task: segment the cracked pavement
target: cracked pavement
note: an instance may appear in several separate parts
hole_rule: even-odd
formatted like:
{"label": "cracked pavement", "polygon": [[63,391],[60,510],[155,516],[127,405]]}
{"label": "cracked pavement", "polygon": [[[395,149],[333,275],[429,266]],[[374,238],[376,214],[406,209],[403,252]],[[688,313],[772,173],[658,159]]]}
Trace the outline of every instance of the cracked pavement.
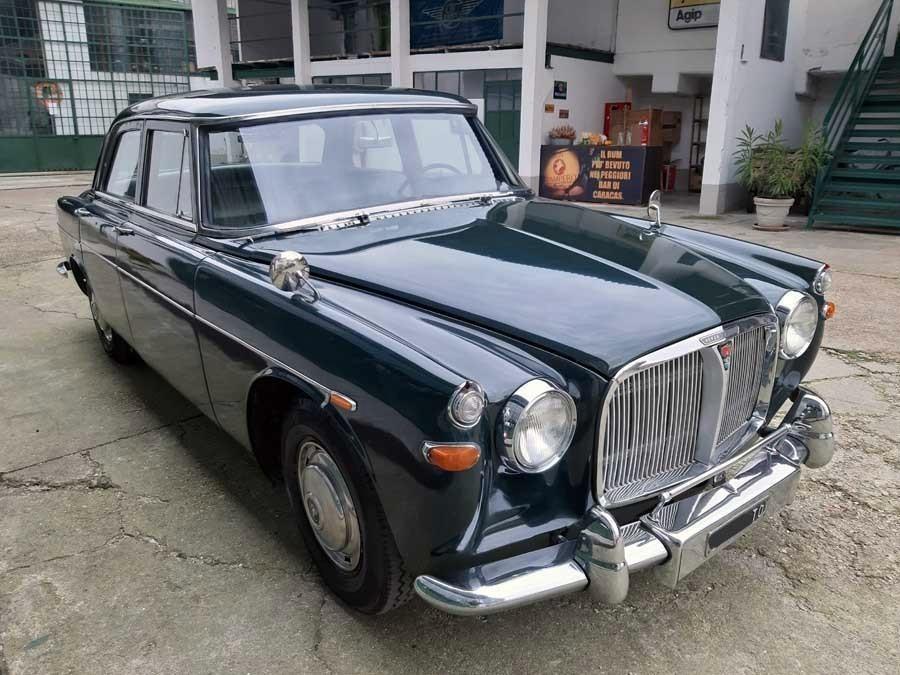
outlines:
{"label": "cracked pavement", "polygon": [[666,209],[666,219],[792,250],[829,261],[835,269],[837,318],[829,323],[823,352],[808,380],[834,407],[839,447],[834,463],[819,471],[805,471],[797,499],[671,591],[657,584],[650,573],[635,576],[628,602],[614,607],[595,606],[584,593],[481,619],[445,616],[417,600],[387,616],[368,618],[346,610],[324,588],[300,540],[281,489],[265,479],[250,457],[145,366],[119,367],[100,351],[85,299],[72,282],[55,275],[59,254],[53,200],[79,190],[47,180],[49,186],[0,189],[0,562],[0,675],[27,673],[301,673],[578,672],[897,673],[900,662],[900,484],[900,237],[796,230],[775,234],[752,231],[745,215],[703,220],[677,208]]}

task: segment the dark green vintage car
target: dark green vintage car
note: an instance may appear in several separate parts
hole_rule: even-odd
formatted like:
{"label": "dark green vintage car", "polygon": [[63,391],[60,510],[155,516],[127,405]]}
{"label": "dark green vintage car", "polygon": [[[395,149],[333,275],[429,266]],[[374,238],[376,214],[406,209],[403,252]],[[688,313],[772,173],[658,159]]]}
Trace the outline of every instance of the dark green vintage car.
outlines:
{"label": "dark green vintage car", "polygon": [[[326,583],[344,602],[369,614],[389,610],[417,593],[431,605],[459,614],[483,614],[586,588],[601,602],[622,601],[634,572],[651,567],[671,586],[755,524],[792,500],[803,466],[822,467],[834,451],[827,403],[800,386],[821,343],[831,274],[823,263],[741,241],[660,223],[658,203],[647,221],[536,198],[521,182],[464,99],[413,91],[289,87],[192,93],[136,103],[118,116],[108,133],[91,190],[58,200],[59,224],[66,255],[58,271],[71,274],[89,300],[101,344],[119,362],[140,357],[256,456],[263,470],[283,482],[304,538]],[[771,419],[782,407],[790,410],[776,426]]]}

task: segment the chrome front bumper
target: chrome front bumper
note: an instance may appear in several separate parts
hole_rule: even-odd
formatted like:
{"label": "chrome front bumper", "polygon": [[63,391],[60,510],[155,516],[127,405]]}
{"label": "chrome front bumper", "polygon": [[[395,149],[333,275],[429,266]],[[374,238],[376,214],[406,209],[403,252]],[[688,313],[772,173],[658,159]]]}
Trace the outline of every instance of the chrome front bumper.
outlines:
{"label": "chrome front bumper", "polygon": [[[429,576],[418,576],[414,589],[426,602],[446,612],[462,615],[481,615],[502,611],[587,588],[596,601],[618,603],[627,597],[631,573],[653,567],[661,582],[671,587],[762,519],[793,501],[803,463],[814,469],[826,465],[833,455],[834,443],[830,409],[820,397],[802,389],[780,428],[750,445],[728,461],[661,494],[654,510],[637,522],[620,526],[609,512],[597,506],[590,511],[591,521],[576,541],[467,571],[452,583]],[[697,494],[696,488],[711,481],[716,485]],[[732,478],[725,480],[726,475],[736,470]]]}

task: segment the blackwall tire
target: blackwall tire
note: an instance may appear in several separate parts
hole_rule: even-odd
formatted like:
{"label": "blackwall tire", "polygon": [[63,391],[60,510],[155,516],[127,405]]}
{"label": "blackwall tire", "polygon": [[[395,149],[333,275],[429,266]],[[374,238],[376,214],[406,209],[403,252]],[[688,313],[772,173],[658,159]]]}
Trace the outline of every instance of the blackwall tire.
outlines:
{"label": "blackwall tire", "polygon": [[[325,415],[320,406],[308,400],[299,400],[284,419],[282,430],[282,469],[289,500],[306,545],[321,575],[331,591],[350,607],[367,614],[380,614],[400,606],[412,598],[412,577],[406,571],[370,476],[355,456],[343,434]],[[358,537],[354,545],[354,518]]]}
{"label": "blackwall tire", "polygon": [[103,319],[101,310],[92,289],[88,287],[88,295],[90,308],[95,328],[102,347],[106,354],[116,361],[123,364],[130,364],[137,361],[137,354],[129,344]]}

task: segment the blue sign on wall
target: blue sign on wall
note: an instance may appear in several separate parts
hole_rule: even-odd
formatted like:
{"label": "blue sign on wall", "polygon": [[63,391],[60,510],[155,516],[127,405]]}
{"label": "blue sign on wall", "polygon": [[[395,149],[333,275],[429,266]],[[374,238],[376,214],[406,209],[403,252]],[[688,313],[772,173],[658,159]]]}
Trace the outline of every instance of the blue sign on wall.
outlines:
{"label": "blue sign on wall", "polygon": [[411,49],[419,49],[433,47],[474,43],[501,39],[503,34],[503,0],[410,0]]}

